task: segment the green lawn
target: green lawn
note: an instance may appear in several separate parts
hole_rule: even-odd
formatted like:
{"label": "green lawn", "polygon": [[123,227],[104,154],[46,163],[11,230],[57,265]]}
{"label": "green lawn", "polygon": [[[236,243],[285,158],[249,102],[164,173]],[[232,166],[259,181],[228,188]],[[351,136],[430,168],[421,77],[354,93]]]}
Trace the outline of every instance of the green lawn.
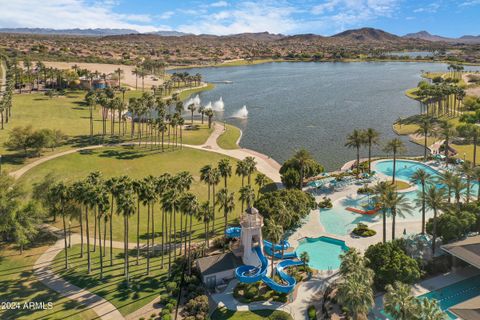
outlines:
{"label": "green lawn", "polygon": [[219,308],[214,311],[211,317],[212,320],[227,320],[225,319],[234,320],[251,320],[272,319],[270,320],[279,319],[294,319],[290,315],[282,311],[270,310],[243,311],[237,311],[237,312],[229,310],[225,308]]}
{"label": "green lawn", "polygon": [[[150,174],[157,176],[165,172],[174,173],[185,170],[189,171],[193,176],[195,180],[190,190],[198,196],[200,201],[205,201],[207,197],[207,186],[199,181],[199,169],[207,164],[215,165],[226,156],[210,152],[188,148],[181,150],[167,152],[151,151],[147,148],[141,147],[112,147],[71,154],[44,163],[26,173],[19,181],[24,184],[27,190],[31,189],[32,184],[42,180],[45,175],[52,173],[60,179],[71,181],[84,178],[89,173],[97,170],[102,172],[105,177],[109,177],[117,175],[127,175],[133,178],[142,178]],[[234,175],[228,181],[229,190],[235,192],[235,196],[238,200],[241,179]],[[123,239],[123,231],[122,219],[118,218],[113,221],[118,226],[114,228],[114,239]],[[203,235],[203,224],[199,222],[194,222],[194,238]],[[219,232],[223,227],[223,213],[216,212],[216,228]],[[239,201],[237,201],[235,210],[229,218],[233,219],[240,216],[241,206]],[[130,230],[136,230],[136,217],[130,217]],[[146,219],[142,217],[140,228],[142,235],[146,230]],[[156,204],[157,220],[156,226],[160,231],[160,210]],[[130,232],[130,241],[135,241],[135,232]],[[236,160],[231,158],[231,162],[234,173]],[[141,214],[146,214],[146,209],[141,208]],[[223,187],[223,182],[218,186],[216,191]],[[251,180],[254,181],[255,174]],[[92,222],[90,227],[94,227]]]}
{"label": "green lawn", "polygon": [[238,139],[241,137],[241,133],[240,129],[232,125],[226,124],[225,126],[226,130],[217,138],[217,142],[220,147],[224,149],[238,149],[239,147],[237,143]]}
{"label": "green lawn", "polygon": [[[71,138],[70,143],[57,149],[56,152],[89,142],[88,136],[89,132],[89,110],[83,103],[85,91],[71,91],[64,96],[56,97],[51,99],[41,94],[17,94],[13,96],[12,118],[10,122],[5,125],[5,129],[0,131],[0,153],[2,156],[2,169],[10,170],[14,170],[26,163],[36,160],[35,158],[24,159],[23,154],[13,151],[5,149],[4,144],[7,141],[9,132],[15,127],[31,125],[36,129],[48,128],[49,129],[59,129]],[[205,142],[212,131],[206,124],[202,125],[199,124],[199,130],[183,131],[183,143],[199,145]],[[102,124],[100,110],[98,106],[94,113],[94,133],[99,134],[102,130]],[[98,136],[93,143],[98,143],[112,141],[121,141],[130,139],[129,135],[111,140],[110,140],[110,124],[107,122],[107,131],[108,135],[105,140]],[[210,87],[200,89],[184,91],[181,95],[182,100],[192,93],[210,88]],[[125,98],[140,96],[142,91],[127,91]],[[130,132],[130,124],[128,121],[126,132]],[[48,150],[44,150],[43,154],[49,154],[53,152]]]}
{"label": "green lawn", "polygon": [[[132,252],[130,258],[130,276],[131,282],[129,287],[125,286],[123,272],[124,261],[122,249],[113,249],[114,259],[113,266],[110,266],[108,259],[104,260],[104,279],[100,281],[100,259],[98,251],[91,254],[92,271],[90,275],[87,272],[87,255],[84,253],[84,258],[80,258],[80,245],[74,245],[69,251],[69,270],[64,269],[64,254],[61,250],[56,257],[53,266],[54,271],[68,281],[77,286],[88,290],[106,299],[114,305],[123,315],[127,315],[143,306],[165,292],[165,284],[168,280],[167,271],[167,265],[161,269],[161,256],[152,257],[150,261],[151,267],[151,272],[149,276],[146,275],[146,259],[141,258],[139,265],[136,265],[136,255]],[[106,258],[109,254],[108,248]]]}
{"label": "green lawn", "polygon": [[[0,309],[0,319],[11,320],[18,320],[23,319],[27,320],[40,319],[84,320],[96,318],[96,314],[92,310],[88,310],[74,301],[62,297],[54,291],[49,289],[37,280],[33,273],[32,269],[33,265],[40,255],[47,249],[48,245],[44,244],[38,245],[37,247],[25,250],[22,256],[13,246],[0,243],[0,301],[5,302],[18,302],[22,304],[22,308],[15,310],[4,310]],[[49,310],[33,310],[23,309],[23,303],[31,301],[38,302],[53,302],[53,309]]]}

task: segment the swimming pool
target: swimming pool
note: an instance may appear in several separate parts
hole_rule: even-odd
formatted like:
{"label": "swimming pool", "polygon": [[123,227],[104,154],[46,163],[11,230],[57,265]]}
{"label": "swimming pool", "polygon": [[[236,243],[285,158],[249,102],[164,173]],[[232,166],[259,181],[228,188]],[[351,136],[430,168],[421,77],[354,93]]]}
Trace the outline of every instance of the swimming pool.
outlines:
{"label": "swimming pool", "polygon": [[[333,203],[333,209],[320,209],[320,221],[327,233],[337,235],[348,235],[355,228],[358,223],[371,223],[380,222],[382,218],[381,213],[371,216],[351,212],[345,209],[348,207],[363,208],[369,201],[368,196],[364,195],[354,195],[352,196],[338,200]],[[410,181],[410,179],[417,169],[423,169],[434,178],[438,178],[441,174],[431,167],[420,162],[407,160],[397,160],[396,165],[396,178],[401,180]],[[397,216],[397,221],[421,220],[421,208],[414,205],[417,198],[417,190],[408,192],[404,192],[405,196],[414,208],[411,213],[404,216]],[[393,160],[382,160],[373,163],[373,170],[390,177],[393,175]],[[476,196],[477,182],[472,182],[471,194]],[[433,212],[426,211],[426,219],[433,217]]]}
{"label": "swimming pool", "polygon": [[302,252],[307,252],[310,259],[308,264],[311,267],[318,270],[335,270],[339,268],[341,262],[339,256],[348,249],[344,241],[337,239],[323,236],[318,238],[308,238],[300,240],[298,248],[296,250],[299,257]]}
{"label": "swimming pool", "polygon": [[480,293],[480,275],[474,277],[466,279],[448,286],[425,294],[418,297],[419,298],[424,298],[433,299],[437,300],[439,304],[441,309],[446,312],[451,319],[457,319],[457,317],[452,313],[448,311],[449,308],[462,302],[466,301],[479,295]]}

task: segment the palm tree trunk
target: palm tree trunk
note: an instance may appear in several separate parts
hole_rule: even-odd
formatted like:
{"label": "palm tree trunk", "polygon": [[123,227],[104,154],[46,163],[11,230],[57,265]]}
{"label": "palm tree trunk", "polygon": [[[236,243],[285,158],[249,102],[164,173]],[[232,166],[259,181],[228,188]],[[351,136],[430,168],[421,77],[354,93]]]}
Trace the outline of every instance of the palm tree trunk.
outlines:
{"label": "palm tree trunk", "polygon": [[150,237],[149,233],[150,227],[150,211],[148,206],[147,219],[147,249],[146,247],[147,253],[146,252],[147,258],[147,275],[149,275],[150,271]]}
{"label": "palm tree trunk", "polygon": [[[137,226],[136,230],[137,236],[137,252],[136,261],[136,265],[139,265],[140,247],[140,243],[139,239],[140,235],[140,226],[139,228],[140,222],[140,201],[141,200],[137,199]],[[149,207],[148,205],[148,209],[149,211]]]}
{"label": "palm tree trunk", "polygon": [[436,208],[432,211],[434,211],[433,225],[432,240],[432,255],[436,254],[435,253],[436,236],[437,230],[437,210]]}
{"label": "palm tree trunk", "polygon": [[368,148],[368,172],[370,175],[371,171],[371,150],[372,144],[371,139],[369,139]]}
{"label": "palm tree trunk", "polygon": [[110,217],[109,222],[109,232],[110,250],[110,266],[113,266],[113,235],[112,237],[113,229],[113,194],[112,196],[112,201]]}
{"label": "palm tree trunk", "polygon": [[88,213],[88,208],[86,205],[85,209],[86,227],[87,246],[87,269],[88,267],[87,273],[90,274],[91,272],[91,265],[90,246],[89,230]]}
{"label": "palm tree trunk", "polygon": [[193,216],[194,215],[190,214],[189,232],[188,241],[188,274],[191,275],[192,255],[191,252],[191,247],[192,229],[192,224]]}
{"label": "palm tree trunk", "polygon": [[176,236],[177,231],[176,230],[176,211],[174,207],[173,212],[173,239],[174,247],[173,245],[174,254],[174,258],[175,260],[177,256],[176,249],[176,245],[177,241]]}
{"label": "palm tree trunk", "polygon": [[103,279],[103,255],[101,241],[101,227],[100,229],[101,223],[101,218],[102,217],[98,216],[98,229],[99,245],[100,263],[100,279]]}
{"label": "palm tree trunk", "polygon": [[383,243],[386,243],[386,210],[382,210],[383,222]]}
{"label": "palm tree trunk", "polygon": [[169,224],[168,243],[169,243],[168,248],[169,253],[168,260],[168,272],[170,275],[171,267],[171,262],[172,244],[172,224],[173,226],[172,219],[172,213],[170,210],[169,215]]}
{"label": "palm tree trunk", "polygon": [[80,258],[83,258],[84,254],[84,247],[83,230],[83,220],[81,212],[79,216],[80,232],[81,250],[80,254]]}
{"label": "palm tree trunk", "polygon": [[[152,219],[151,217],[152,225],[152,231],[151,229],[152,237],[151,243],[152,247],[152,253],[154,257],[155,255],[155,235],[156,237],[155,230],[155,221],[154,208],[154,204],[152,204],[151,207],[151,213]],[[148,234],[148,231],[147,232]]]}
{"label": "palm tree trunk", "polygon": [[393,169],[392,184],[396,183],[395,182],[396,170],[396,152],[394,152],[393,155]]}
{"label": "palm tree trunk", "polygon": [[391,210],[392,216],[392,240],[396,239],[395,238],[395,234],[396,218],[396,208],[392,208]]}
{"label": "palm tree trunk", "polygon": [[106,255],[106,241],[107,227],[106,229],[108,219],[106,215],[105,216],[104,221],[104,225],[103,242],[103,257],[107,256]]}
{"label": "palm tree trunk", "polygon": [[425,234],[425,223],[426,217],[425,212],[426,208],[425,201],[425,185],[426,184],[422,183],[422,227],[421,234]]}
{"label": "palm tree trunk", "polygon": [[165,224],[165,212],[163,208],[162,209],[161,213],[162,217],[162,224],[161,231],[162,229],[161,235],[162,233],[161,242],[161,268],[165,267],[164,266],[164,251],[165,237],[167,228]]}
{"label": "palm tree trunk", "polygon": [[96,252],[97,234],[96,236],[97,230],[97,210],[95,207],[94,212],[94,239],[93,248],[93,252]]}
{"label": "palm tree trunk", "polygon": [[67,243],[67,231],[65,218],[65,214],[66,213],[62,212],[62,216],[64,233],[64,249],[65,265],[65,269],[68,270],[68,260]]}

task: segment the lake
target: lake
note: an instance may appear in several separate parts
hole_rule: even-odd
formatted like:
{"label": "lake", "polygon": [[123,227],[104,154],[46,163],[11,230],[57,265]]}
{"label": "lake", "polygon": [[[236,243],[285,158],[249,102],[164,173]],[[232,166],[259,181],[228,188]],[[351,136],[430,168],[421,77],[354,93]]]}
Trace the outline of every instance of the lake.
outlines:
{"label": "lake", "polygon": [[[392,123],[400,117],[407,117],[420,112],[419,103],[404,96],[404,90],[416,86],[421,79],[421,70],[432,71],[447,71],[447,64],[392,62],[317,63],[284,62],[235,67],[183,69],[191,74],[200,73],[207,82],[217,82],[215,89],[199,94],[203,105],[217,101],[221,96],[225,104],[225,112],[216,112],[216,119],[238,126],[243,132],[241,146],[259,151],[272,157],[281,163],[287,159],[299,148],[305,148],[329,170],[334,170],[355,157],[355,151],[344,147],[345,137],[355,128],[364,128],[373,127],[379,131],[383,141],[397,137],[392,131]],[[408,147],[407,155],[420,155],[423,151],[422,147],[409,142],[407,137],[401,137]],[[231,118],[245,105],[248,111],[248,119]],[[376,148],[375,154],[381,154],[381,148]],[[217,83],[229,80],[233,83]],[[362,150],[362,155],[366,155],[366,151]]]}

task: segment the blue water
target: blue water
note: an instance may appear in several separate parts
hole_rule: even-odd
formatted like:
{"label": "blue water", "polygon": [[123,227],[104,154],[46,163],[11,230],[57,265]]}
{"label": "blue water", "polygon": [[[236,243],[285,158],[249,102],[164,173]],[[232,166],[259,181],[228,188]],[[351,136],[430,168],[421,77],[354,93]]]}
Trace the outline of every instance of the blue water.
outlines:
{"label": "blue water", "polygon": [[[358,223],[369,223],[381,221],[381,213],[372,216],[354,213],[346,210],[347,207],[363,208],[368,202],[368,196],[364,195],[356,195],[350,198],[345,198],[335,202],[333,208],[328,210],[322,209],[320,212],[320,221],[327,233],[338,235],[348,235],[355,228]],[[431,167],[419,162],[406,160],[397,160],[396,165],[396,178],[401,180],[410,181],[413,174],[417,169],[423,169],[435,179],[439,177],[440,173]],[[397,215],[397,221],[414,220],[421,220],[421,208],[415,205],[415,201],[417,198],[417,190],[404,193],[414,210],[404,216]],[[387,176],[393,176],[393,160],[377,161],[374,166],[374,170]],[[476,196],[477,188],[477,183],[471,182],[471,194]],[[426,211],[426,220],[433,216],[433,212]]]}
{"label": "blue water", "polygon": [[295,250],[299,256],[303,252],[307,252],[309,256],[309,266],[318,270],[334,270],[339,268],[341,263],[339,256],[348,249],[344,241],[327,237],[321,237],[317,238],[308,238],[301,241],[299,247]]}
{"label": "blue water", "polygon": [[419,296],[419,298],[424,298],[433,299],[437,300],[442,310],[447,312],[448,316],[452,319],[456,319],[457,317],[448,311],[449,308],[460,303],[480,295],[480,275],[455,283],[451,285],[428,293],[423,295]]}

